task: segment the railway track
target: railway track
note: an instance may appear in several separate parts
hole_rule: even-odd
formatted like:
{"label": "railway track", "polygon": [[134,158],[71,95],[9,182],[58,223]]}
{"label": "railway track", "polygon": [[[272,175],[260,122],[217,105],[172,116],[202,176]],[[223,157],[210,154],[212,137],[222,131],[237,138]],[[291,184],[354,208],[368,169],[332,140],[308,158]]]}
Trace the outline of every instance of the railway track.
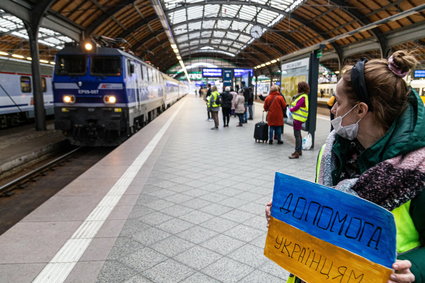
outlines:
{"label": "railway track", "polygon": [[39,175],[42,175],[46,171],[51,169],[55,166],[69,157],[77,151],[80,150],[80,146],[68,152],[41,166],[23,175],[16,178],[8,183],[4,185],[0,186],[0,197],[8,197],[12,195],[14,190],[18,189],[22,189],[22,185],[33,180]]}
{"label": "railway track", "polygon": [[0,187],[0,234],[2,234],[50,198],[109,153],[114,148],[91,148],[84,147],[80,148],[75,148],[47,163],[34,169],[30,172],[18,177],[4,185]]}

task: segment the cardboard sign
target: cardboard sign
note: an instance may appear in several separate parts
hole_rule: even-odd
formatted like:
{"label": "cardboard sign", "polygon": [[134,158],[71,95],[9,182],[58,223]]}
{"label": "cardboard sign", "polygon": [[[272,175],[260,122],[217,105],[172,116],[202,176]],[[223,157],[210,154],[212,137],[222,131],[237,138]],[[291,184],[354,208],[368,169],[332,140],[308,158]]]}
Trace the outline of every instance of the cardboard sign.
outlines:
{"label": "cardboard sign", "polygon": [[271,218],[264,254],[290,272],[308,282],[387,282],[392,271],[390,266],[396,261],[396,231],[394,218],[392,213],[377,205],[355,196],[324,186],[279,173],[276,173]]}

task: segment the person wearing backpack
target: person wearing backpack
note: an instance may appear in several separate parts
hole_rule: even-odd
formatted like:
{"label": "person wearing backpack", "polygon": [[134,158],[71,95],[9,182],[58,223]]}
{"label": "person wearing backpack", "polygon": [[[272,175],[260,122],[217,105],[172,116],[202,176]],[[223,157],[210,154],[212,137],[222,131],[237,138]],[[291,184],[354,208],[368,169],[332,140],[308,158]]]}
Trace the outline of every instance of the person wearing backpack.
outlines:
{"label": "person wearing backpack", "polygon": [[218,112],[219,112],[221,104],[221,98],[220,94],[217,90],[217,88],[216,86],[212,86],[211,89],[211,94],[208,98],[208,109],[211,113],[211,115],[214,121],[215,126],[212,128],[210,129],[213,130],[217,130],[219,126]]}
{"label": "person wearing backpack", "polygon": [[268,111],[267,118],[267,122],[269,126],[269,144],[273,144],[273,139],[275,133],[279,144],[283,144],[282,137],[281,139],[282,130],[284,122],[283,118],[284,116],[284,110],[286,107],[286,103],[283,97],[280,93],[278,85],[273,85],[270,90],[270,94],[267,97],[264,102],[264,111]]}

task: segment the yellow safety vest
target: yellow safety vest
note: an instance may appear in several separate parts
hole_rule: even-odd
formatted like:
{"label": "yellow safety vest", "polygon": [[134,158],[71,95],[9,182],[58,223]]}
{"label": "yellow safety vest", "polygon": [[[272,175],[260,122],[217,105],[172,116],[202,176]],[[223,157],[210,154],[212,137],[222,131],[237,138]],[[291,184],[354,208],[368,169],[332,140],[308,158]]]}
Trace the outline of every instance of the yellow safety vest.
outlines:
{"label": "yellow safety vest", "polygon": [[291,113],[294,120],[297,120],[303,122],[303,123],[307,121],[308,115],[309,106],[308,99],[308,95],[306,94],[300,94],[291,104],[291,108],[295,106],[296,106],[297,102],[303,97],[305,98],[305,107],[301,107],[297,110]]}
{"label": "yellow safety vest", "polygon": [[218,100],[218,96],[220,96],[220,95],[217,91],[213,91],[215,92],[212,92],[209,98],[208,105],[210,107],[218,107],[222,106],[220,104],[216,104],[217,100]]}
{"label": "yellow safety vest", "polygon": [[[396,227],[396,249],[397,253],[403,253],[420,246],[419,236],[418,232],[415,227],[412,219],[409,212],[410,208],[411,201],[409,201],[391,211],[394,216]],[[318,183],[318,178],[320,171],[320,165],[325,146],[324,144],[320,151],[317,159],[316,170],[316,175],[315,182]]]}

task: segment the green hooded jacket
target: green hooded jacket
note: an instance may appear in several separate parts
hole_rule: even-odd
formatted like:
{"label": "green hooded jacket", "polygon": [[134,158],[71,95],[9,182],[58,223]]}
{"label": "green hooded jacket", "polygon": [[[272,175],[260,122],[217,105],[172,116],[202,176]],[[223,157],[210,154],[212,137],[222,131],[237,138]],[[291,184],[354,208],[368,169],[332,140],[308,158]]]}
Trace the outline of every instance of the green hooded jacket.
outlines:
{"label": "green hooded jacket", "polygon": [[[408,97],[408,106],[402,114],[392,125],[384,136],[373,145],[363,151],[357,159],[357,164],[361,174],[378,163],[391,158],[425,147],[425,110],[423,102],[416,92],[412,90]],[[402,254],[397,257],[400,259],[406,259],[412,261],[412,266],[411,270],[415,275],[416,279],[415,282],[425,282],[425,190],[411,201],[410,211],[410,215],[418,232],[420,237],[421,247],[415,249]],[[351,142],[336,135],[336,140],[332,150],[337,155],[336,169],[332,172],[332,176],[334,184],[338,183],[340,174],[346,158],[342,153],[346,152]]]}

